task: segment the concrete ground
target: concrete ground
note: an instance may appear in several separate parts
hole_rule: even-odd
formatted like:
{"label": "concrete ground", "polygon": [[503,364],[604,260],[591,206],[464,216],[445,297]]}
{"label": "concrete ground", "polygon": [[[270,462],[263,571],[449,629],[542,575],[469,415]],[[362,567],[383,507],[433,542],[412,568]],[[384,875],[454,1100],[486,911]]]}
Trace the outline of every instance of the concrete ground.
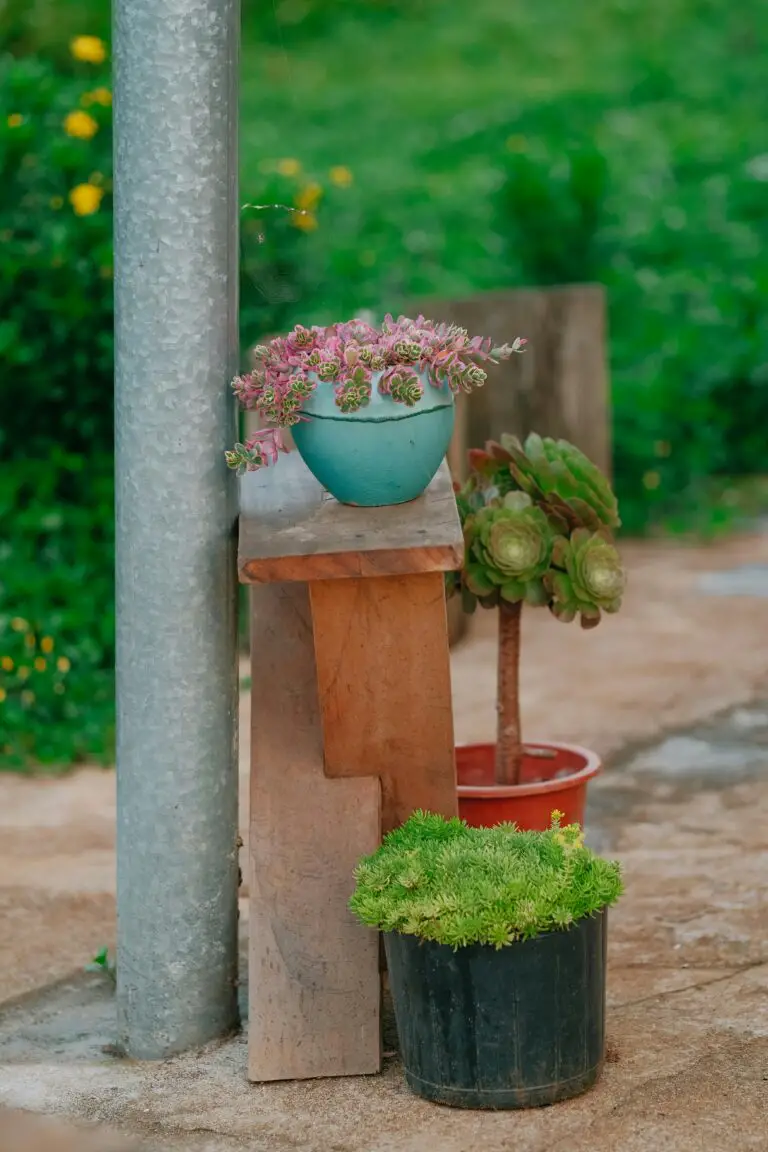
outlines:
{"label": "concrete ground", "polygon": [[[529,610],[524,621],[523,708],[527,734],[590,744],[607,758],[607,772],[593,785],[588,823],[593,842],[624,861],[628,893],[611,915],[608,1030],[609,1058],[601,1082],[587,1097],[520,1115],[462,1113],[425,1104],[407,1092],[395,1057],[377,1078],[256,1086],[245,1081],[244,1039],[150,1067],[119,1060],[108,1052],[114,1033],[114,998],[107,981],[80,971],[90,956],[114,937],[114,775],[91,770],[48,782],[0,776],[0,1091],[0,1152],[86,1148],[83,1135],[38,1133],[39,1121],[22,1110],[98,1122],[122,1139],[156,1149],[298,1149],[304,1152],[454,1152],[520,1150],[716,1152],[768,1148],[768,643],[768,536],[750,536],[705,549],[646,543],[626,549],[632,582],[623,613],[589,634]],[[479,617],[453,657],[458,740],[493,736],[494,614]],[[98,1130],[98,1148],[111,1148],[109,1132]]]}

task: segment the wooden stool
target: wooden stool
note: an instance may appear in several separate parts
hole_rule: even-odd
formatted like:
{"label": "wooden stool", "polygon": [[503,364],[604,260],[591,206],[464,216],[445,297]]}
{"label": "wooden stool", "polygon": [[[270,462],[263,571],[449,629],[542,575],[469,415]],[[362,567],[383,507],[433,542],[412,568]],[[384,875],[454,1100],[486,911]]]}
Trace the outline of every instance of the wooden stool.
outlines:
{"label": "wooden stool", "polygon": [[256,1081],[374,1073],[380,1070],[380,986],[378,937],[355,922],[347,908],[356,860],[376,849],[382,836],[419,807],[451,816],[457,813],[449,656],[443,572],[461,567],[462,535],[446,464],[421,498],[406,505],[375,509],[344,507],[323,491],[294,452],[273,467],[244,476],[241,488],[239,578],[251,587],[252,732],[250,821],[249,1078]]}

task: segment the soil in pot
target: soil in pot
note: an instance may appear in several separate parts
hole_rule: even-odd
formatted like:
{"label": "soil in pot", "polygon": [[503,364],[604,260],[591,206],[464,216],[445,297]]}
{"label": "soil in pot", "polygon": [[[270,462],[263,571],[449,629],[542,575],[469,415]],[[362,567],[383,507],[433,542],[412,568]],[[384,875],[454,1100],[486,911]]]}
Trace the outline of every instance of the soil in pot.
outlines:
{"label": "soil in pot", "polygon": [[563,813],[562,824],[578,823],[583,825],[588,781],[601,770],[601,762],[595,753],[581,747],[557,743],[527,743],[522,765],[521,783],[516,785],[497,785],[494,781],[496,745],[482,744],[461,746],[456,749],[457,786],[460,817],[472,826],[489,827],[504,821],[514,822],[523,830],[546,830],[550,825],[552,811],[556,809]]}
{"label": "soil in pot", "polygon": [[477,944],[458,949],[406,935],[386,934],[385,944],[399,1039],[407,1083],[416,1094],[437,1103],[472,1109],[512,1109],[546,1105],[578,1095],[595,1083],[603,1066],[605,1043],[604,1031],[607,916],[605,911],[579,921],[566,931],[551,932],[498,949]]}

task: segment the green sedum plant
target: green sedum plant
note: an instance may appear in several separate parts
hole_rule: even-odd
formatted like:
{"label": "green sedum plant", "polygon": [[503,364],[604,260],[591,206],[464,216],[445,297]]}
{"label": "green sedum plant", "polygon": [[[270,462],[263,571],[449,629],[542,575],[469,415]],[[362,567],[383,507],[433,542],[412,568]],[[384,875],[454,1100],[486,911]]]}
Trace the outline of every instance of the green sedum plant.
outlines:
{"label": "green sedum plant", "polygon": [[519,697],[520,619],[523,604],[548,608],[557,619],[567,624],[578,617],[584,629],[596,627],[604,614],[619,611],[627,578],[611,532],[620,525],[617,501],[607,480],[590,460],[572,444],[531,433],[523,445],[515,436],[503,435],[500,443],[489,442],[484,449],[474,449],[469,452],[470,476],[457,492],[457,502],[464,533],[465,554],[462,572],[448,576],[448,594],[461,592],[465,610],[472,613],[477,606],[499,609],[498,701],[498,727],[496,751],[496,783],[518,784],[523,757]]}
{"label": "green sedum plant", "polygon": [[520,831],[512,824],[500,824],[490,828],[474,828],[455,818],[448,820],[436,814],[416,812],[406,823],[388,835],[377,852],[358,863],[350,908],[361,922],[381,931],[412,935],[456,948],[477,944],[500,948],[545,932],[561,930],[617,901],[623,889],[620,864],[597,857],[584,843],[582,830],[578,825],[560,826],[560,813],[554,812],[550,829],[544,832]]}

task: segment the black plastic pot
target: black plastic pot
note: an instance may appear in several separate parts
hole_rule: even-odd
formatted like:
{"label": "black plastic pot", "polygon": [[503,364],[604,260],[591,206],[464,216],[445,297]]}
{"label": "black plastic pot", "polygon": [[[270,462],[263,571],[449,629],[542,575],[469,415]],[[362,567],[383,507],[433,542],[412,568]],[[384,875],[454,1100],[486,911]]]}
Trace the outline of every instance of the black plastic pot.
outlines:
{"label": "black plastic pot", "polygon": [[603,1064],[607,921],[605,910],[561,932],[552,932],[499,949],[479,944],[457,949],[405,935],[386,934],[385,943],[390,983],[407,1083],[416,1094],[434,1102],[471,1109],[510,1109],[547,1105],[582,1093],[596,1082]]}

